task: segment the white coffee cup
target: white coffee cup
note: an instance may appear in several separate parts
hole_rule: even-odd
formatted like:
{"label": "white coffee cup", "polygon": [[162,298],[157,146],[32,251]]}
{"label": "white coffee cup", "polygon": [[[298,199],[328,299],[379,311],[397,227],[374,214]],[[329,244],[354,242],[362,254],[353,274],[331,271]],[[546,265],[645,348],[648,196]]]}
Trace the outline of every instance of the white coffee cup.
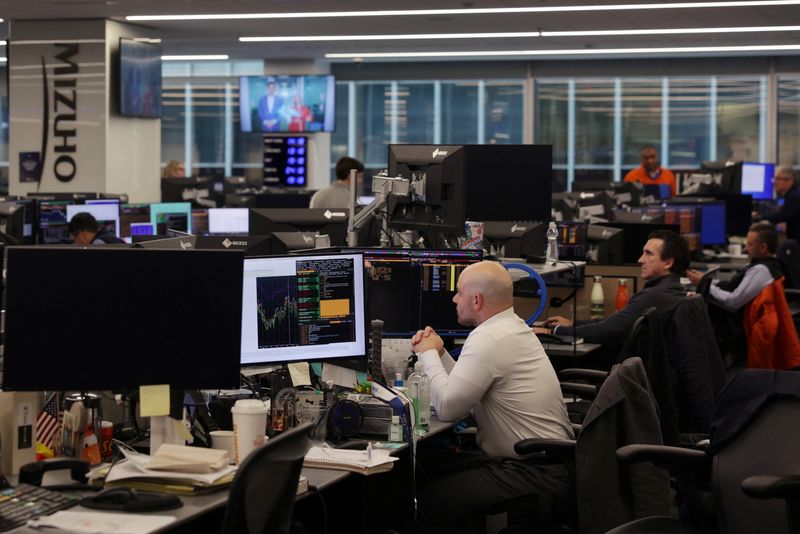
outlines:
{"label": "white coffee cup", "polygon": [[737,255],[737,256],[742,254],[742,245],[739,243],[732,243],[728,245],[728,251],[730,255]]}
{"label": "white coffee cup", "polygon": [[210,432],[212,449],[227,450],[230,454],[231,462],[235,462],[234,432],[231,430],[216,430]]}
{"label": "white coffee cup", "polygon": [[239,466],[243,461],[256,447],[256,439],[265,435],[267,420],[267,408],[262,401],[254,399],[239,399],[232,408],[233,420],[235,462]]}

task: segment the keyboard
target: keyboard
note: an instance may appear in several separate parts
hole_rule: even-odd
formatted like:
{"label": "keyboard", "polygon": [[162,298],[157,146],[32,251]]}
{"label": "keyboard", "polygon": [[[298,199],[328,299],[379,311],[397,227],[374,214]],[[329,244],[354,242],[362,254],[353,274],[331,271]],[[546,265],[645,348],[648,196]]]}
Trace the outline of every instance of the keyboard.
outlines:
{"label": "keyboard", "polygon": [[65,494],[36,486],[25,484],[20,484],[14,488],[9,488],[0,489],[0,532],[5,532],[24,525],[31,519],[50,514],[58,510],[68,508],[79,503],[81,499],[79,496]]}

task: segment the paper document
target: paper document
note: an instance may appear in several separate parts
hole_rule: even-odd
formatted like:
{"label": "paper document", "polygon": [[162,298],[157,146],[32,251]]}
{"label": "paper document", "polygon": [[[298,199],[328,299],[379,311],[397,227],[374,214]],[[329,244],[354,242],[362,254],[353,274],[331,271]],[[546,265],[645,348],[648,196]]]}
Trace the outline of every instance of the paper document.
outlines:
{"label": "paper document", "polygon": [[358,383],[356,371],[337,366],[329,363],[323,363],[323,373],[322,378],[323,382],[333,381],[335,385],[351,388],[355,388]]}
{"label": "paper document", "polygon": [[293,387],[297,388],[304,385],[311,385],[311,381],[309,371],[309,366],[307,362],[295,362],[288,364],[288,368],[292,382]]}
{"label": "paper document", "polygon": [[28,527],[55,529],[62,531],[75,533],[106,534],[113,532],[115,534],[148,534],[175,522],[176,518],[171,516],[117,513],[94,511],[59,511],[54,514],[29,521]]}
{"label": "paper document", "polygon": [[398,458],[390,456],[388,450],[384,449],[352,450],[327,447],[311,447],[305,457],[304,465],[308,467],[314,467],[350,471],[367,475],[391,470],[393,464]]}

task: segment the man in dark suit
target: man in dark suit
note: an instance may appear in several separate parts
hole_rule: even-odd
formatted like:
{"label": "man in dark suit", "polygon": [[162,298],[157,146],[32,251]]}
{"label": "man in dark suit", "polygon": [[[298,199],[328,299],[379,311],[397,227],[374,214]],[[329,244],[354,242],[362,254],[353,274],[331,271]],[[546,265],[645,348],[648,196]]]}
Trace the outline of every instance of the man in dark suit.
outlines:
{"label": "man in dark suit", "polygon": [[773,179],[775,192],[783,199],[783,204],[777,212],[767,218],[768,221],[774,224],[781,223],[786,223],[786,237],[790,239],[800,240],[800,189],[798,189],[796,182],[796,174],[793,168],[789,166],[779,166]]}
{"label": "man in dark suit", "polygon": [[276,94],[276,80],[270,79],[267,85],[267,93],[259,99],[258,115],[261,121],[263,131],[280,131],[280,121],[279,112],[283,105],[283,101],[281,97]]}

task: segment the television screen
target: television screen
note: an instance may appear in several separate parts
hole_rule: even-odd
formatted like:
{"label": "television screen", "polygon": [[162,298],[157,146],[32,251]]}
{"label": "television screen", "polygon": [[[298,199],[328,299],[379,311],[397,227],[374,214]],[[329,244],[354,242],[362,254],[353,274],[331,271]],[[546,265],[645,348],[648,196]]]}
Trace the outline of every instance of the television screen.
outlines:
{"label": "television screen", "polygon": [[275,76],[241,77],[239,89],[241,130],[245,132],[333,132],[335,113],[335,77],[330,75],[306,75],[302,76]]}
{"label": "television screen", "polygon": [[161,45],[151,43],[122,38],[120,42],[120,114],[124,116],[150,118],[161,118],[161,111],[162,75],[161,64]]}

